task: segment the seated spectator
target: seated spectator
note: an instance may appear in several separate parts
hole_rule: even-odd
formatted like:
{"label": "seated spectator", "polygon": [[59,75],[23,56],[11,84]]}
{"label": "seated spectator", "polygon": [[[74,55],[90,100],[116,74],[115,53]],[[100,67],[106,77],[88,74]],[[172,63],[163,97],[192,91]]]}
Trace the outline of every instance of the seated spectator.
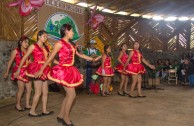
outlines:
{"label": "seated spectator", "polygon": [[176,69],[178,77],[179,82],[180,81],[181,71],[180,66],[181,68],[181,64],[179,64],[177,60],[174,60],[174,65],[173,63],[172,69]]}
{"label": "seated spectator", "polygon": [[173,68],[172,67],[172,66],[169,59],[166,59],[165,62],[163,70],[163,73],[162,78],[165,79],[168,75],[168,70]]}
{"label": "seated spectator", "polygon": [[193,55],[192,51],[189,51],[188,54],[187,58],[190,60],[193,59]]}
{"label": "seated spectator", "polygon": [[176,69],[178,72],[180,68],[180,65],[177,60],[174,60],[174,64],[172,65],[172,69]]}
{"label": "seated spectator", "polygon": [[157,62],[155,72],[156,70],[156,77],[162,77],[162,71],[164,70],[162,70],[164,66],[164,65],[161,59],[158,59]]}
{"label": "seated spectator", "polygon": [[185,84],[188,80],[188,76],[193,75],[194,73],[194,65],[190,62],[188,58],[185,58],[184,62],[181,66],[181,78],[180,78],[182,83],[183,81],[184,83]]}
{"label": "seated spectator", "polygon": [[182,53],[181,57],[181,61],[180,61],[182,65],[184,62],[184,61],[186,58],[187,57],[185,53]]}
{"label": "seated spectator", "polygon": [[194,65],[194,60],[193,57],[194,59],[193,54],[190,50],[188,53],[188,56],[187,56],[190,62]]}

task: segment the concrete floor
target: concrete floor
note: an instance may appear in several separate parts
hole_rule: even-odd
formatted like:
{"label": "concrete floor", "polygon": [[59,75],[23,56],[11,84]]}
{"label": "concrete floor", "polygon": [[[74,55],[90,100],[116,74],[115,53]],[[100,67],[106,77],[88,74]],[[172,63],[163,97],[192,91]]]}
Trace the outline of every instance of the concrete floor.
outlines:
{"label": "concrete floor", "polygon": [[[194,126],[194,87],[182,86],[159,86],[166,90],[159,90],[156,92],[153,90],[144,90],[143,92],[148,98],[137,98],[135,99],[127,97],[122,97],[117,95],[115,91],[113,95],[108,97],[104,97],[92,95],[88,95],[84,93],[78,93],[75,105],[71,113],[71,117],[73,122],[76,126],[135,126]],[[63,93],[51,93],[49,96],[49,102],[48,106],[50,110],[54,110],[56,112],[52,115],[43,117],[36,118],[28,117],[28,111],[23,112],[19,112],[14,109],[14,100],[5,102],[2,105],[7,103],[8,105],[0,108],[0,126],[62,126],[62,124],[58,123],[56,119],[57,114],[60,108],[61,102],[63,98]]]}

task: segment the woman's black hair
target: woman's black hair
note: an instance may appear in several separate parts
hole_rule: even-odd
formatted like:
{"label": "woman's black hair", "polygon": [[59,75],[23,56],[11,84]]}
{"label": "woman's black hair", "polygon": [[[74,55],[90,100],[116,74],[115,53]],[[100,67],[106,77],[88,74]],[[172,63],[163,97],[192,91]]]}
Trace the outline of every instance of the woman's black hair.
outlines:
{"label": "woman's black hair", "polygon": [[142,49],[138,40],[135,40],[133,44],[133,46],[136,42],[137,43],[139,44],[139,48],[138,49],[140,53],[142,53]]}
{"label": "woman's black hair", "polygon": [[[46,34],[48,33],[44,30],[40,30],[37,35],[37,42],[39,40],[38,37],[44,34]],[[44,42],[43,45],[47,52],[49,52],[49,48],[48,47]]]}
{"label": "woman's black hair", "polygon": [[109,45],[105,45],[104,48],[104,53],[107,55],[109,55],[107,51],[107,49],[111,46]]}
{"label": "woman's black hair", "polygon": [[[140,45],[139,40],[138,42],[137,40],[133,42],[133,46],[136,44],[134,43],[138,43]],[[140,48],[140,46],[138,47]]]}
{"label": "woman's black hair", "polygon": [[23,36],[19,39],[18,44],[18,49],[20,53],[20,57],[22,57],[21,45],[24,40],[29,40],[29,38],[25,36]]}
{"label": "woman's black hair", "polygon": [[182,53],[181,58],[183,61],[186,57],[187,58],[186,54],[184,53]]}
{"label": "woman's black hair", "polygon": [[[66,30],[70,31],[72,28],[73,27],[69,24],[63,24],[60,29],[60,33],[61,37],[62,38],[66,36],[65,32]],[[74,44],[70,38],[69,42],[73,45],[75,46],[75,42]]]}
{"label": "woman's black hair", "polygon": [[160,62],[162,63],[162,60],[160,59],[157,60],[157,65],[161,65]]}
{"label": "woman's black hair", "polygon": [[188,56],[187,56],[189,59],[190,61],[193,57],[193,53],[190,51],[189,53],[188,51]]}
{"label": "woman's black hair", "polygon": [[125,45],[128,45],[126,43],[122,43],[120,47],[120,51],[122,51],[122,47]]}

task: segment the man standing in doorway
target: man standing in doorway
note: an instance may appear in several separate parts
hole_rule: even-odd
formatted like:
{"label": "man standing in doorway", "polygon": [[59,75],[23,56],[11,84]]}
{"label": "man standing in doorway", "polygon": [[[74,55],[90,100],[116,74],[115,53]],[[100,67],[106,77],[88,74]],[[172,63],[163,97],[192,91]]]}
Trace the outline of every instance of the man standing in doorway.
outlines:
{"label": "man standing in doorway", "polygon": [[[93,72],[92,74],[92,69],[94,69],[98,67],[99,66],[98,64],[94,65],[93,65],[91,61],[87,61],[86,64],[86,87],[87,93],[91,93],[90,92],[89,86],[92,80],[91,75],[92,77]],[[95,48],[96,41],[94,40],[90,40],[90,43],[89,41],[88,46],[84,52],[85,55],[89,56],[94,58],[99,56],[101,55],[98,49]]]}

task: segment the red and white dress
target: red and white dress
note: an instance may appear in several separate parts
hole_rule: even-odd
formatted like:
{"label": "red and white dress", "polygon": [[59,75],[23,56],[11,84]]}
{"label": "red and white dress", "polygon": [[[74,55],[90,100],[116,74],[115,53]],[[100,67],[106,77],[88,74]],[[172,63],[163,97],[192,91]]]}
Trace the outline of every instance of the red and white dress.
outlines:
{"label": "red and white dress", "polygon": [[55,82],[56,82],[61,85],[64,86],[72,88],[76,87],[82,84],[83,80],[83,76],[75,66],[73,66],[74,64],[75,53],[76,51],[75,47],[69,43],[68,43],[62,39],[57,43],[60,43],[62,46],[58,53],[59,57],[59,64],[53,67],[50,72],[48,76],[49,79]]}
{"label": "red and white dress", "polygon": [[133,50],[133,54],[131,58],[131,62],[126,68],[126,72],[133,75],[140,74],[144,74],[146,71],[144,67],[141,62],[142,58],[143,58],[141,53],[135,50]]}
{"label": "red and white dress", "polygon": [[[115,68],[115,70],[116,70],[121,74],[126,74],[124,75],[128,74],[125,69],[125,71],[123,71],[124,67],[120,62]],[[128,56],[125,51],[124,53],[123,51],[123,55],[121,57],[121,61],[125,64],[127,62]]]}
{"label": "red and white dress", "polygon": [[99,67],[96,72],[98,75],[105,76],[113,76],[114,75],[114,71],[111,64],[111,57],[107,55],[106,54],[106,58],[104,63],[104,67],[105,75],[102,75],[102,66]]}
{"label": "red and white dress", "polygon": [[12,70],[12,74],[11,79],[14,80],[19,80],[25,83],[27,83],[29,80],[27,76],[26,75],[27,66],[30,59],[28,56],[28,58],[24,63],[20,70],[20,72],[18,76],[17,77],[16,79],[14,76],[14,74],[17,70],[21,61],[23,56],[24,56],[25,53],[21,51],[21,53],[18,48],[14,49],[17,51],[14,61],[15,61],[15,65]]}
{"label": "red and white dress", "polygon": [[[32,50],[33,62],[28,65],[26,75],[30,77],[34,78],[34,76],[41,68],[44,64],[47,58],[49,53],[48,53],[46,49],[44,48],[39,47],[39,45],[38,44],[34,44],[34,48],[35,47],[33,51]],[[44,81],[48,79],[48,77],[47,76],[50,70],[50,68],[48,65],[44,70],[42,76],[38,78],[36,78]]]}

